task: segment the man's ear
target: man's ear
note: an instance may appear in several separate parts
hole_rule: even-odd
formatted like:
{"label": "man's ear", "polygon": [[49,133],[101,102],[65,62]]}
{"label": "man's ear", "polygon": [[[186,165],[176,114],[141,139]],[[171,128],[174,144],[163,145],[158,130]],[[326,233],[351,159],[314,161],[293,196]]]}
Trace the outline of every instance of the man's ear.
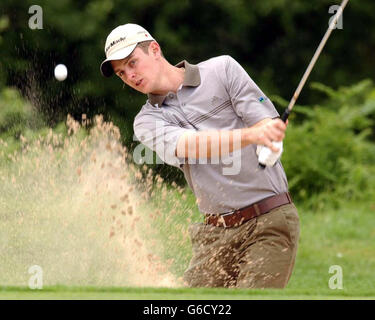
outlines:
{"label": "man's ear", "polygon": [[159,45],[156,41],[152,41],[149,46],[149,54],[152,54],[153,56],[160,57],[161,55],[161,49]]}

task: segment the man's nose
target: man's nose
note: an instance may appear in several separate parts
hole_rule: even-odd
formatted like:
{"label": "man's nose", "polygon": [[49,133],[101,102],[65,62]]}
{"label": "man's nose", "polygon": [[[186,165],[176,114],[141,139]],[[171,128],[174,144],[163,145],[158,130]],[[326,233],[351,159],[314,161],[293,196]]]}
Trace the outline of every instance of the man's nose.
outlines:
{"label": "man's nose", "polygon": [[127,70],[125,71],[126,79],[131,80],[133,80],[135,78],[135,74],[134,70]]}

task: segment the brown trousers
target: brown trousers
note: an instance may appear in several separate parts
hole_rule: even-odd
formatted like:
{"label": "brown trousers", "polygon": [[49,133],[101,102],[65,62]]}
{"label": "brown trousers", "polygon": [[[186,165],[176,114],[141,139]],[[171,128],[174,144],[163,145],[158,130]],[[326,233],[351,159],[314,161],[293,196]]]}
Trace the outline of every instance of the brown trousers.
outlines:
{"label": "brown trousers", "polygon": [[189,287],[226,287],[249,288],[285,288],[290,278],[294,265],[297,250],[299,235],[299,219],[297,210],[294,204],[288,204],[274,209],[267,213],[248,221],[236,228],[228,228],[216,227],[200,223],[192,224],[189,229],[193,250],[193,255],[188,268],[185,272],[184,279]]}

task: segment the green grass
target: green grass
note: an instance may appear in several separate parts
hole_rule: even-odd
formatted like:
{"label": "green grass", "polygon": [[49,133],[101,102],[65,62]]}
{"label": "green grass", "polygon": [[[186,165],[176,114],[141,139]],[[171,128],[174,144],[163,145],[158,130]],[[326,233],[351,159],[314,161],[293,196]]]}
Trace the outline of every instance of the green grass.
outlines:
{"label": "green grass", "polygon": [[166,288],[151,288],[147,287],[143,288],[126,287],[122,288],[118,287],[105,287],[101,288],[93,287],[74,287],[55,286],[51,287],[47,287],[41,290],[33,290],[23,287],[6,287],[0,288],[0,299],[110,299],[143,300],[248,300],[253,299],[257,300],[261,299],[273,300],[271,299],[285,300],[289,299],[298,300],[309,299],[307,300],[336,299],[375,299],[374,291],[362,291],[334,290],[326,289],[318,291],[307,289],[282,289],[284,290],[272,289],[263,290],[238,289],[194,288],[180,288],[176,289]]}
{"label": "green grass", "polygon": [[[325,212],[306,212],[300,209],[299,211],[301,222],[301,234],[298,253],[294,272],[287,288],[282,290],[257,290],[235,289],[191,288],[112,287],[88,286],[47,286],[40,290],[32,290],[26,287],[12,286],[0,287],[0,299],[107,299],[164,300],[171,299],[175,300],[238,299],[375,299],[375,279],[373,271],[375,270],[375,245],[373,240],[375,233],[375,218],[374,211],[370,205],[357,206],[353,204],[339,210],[329,210]],[[343,274],[343,289],[329,289],[328,284],[329,278],[334,274],[329,274],[329,268],[332,264],[342,266]]]}

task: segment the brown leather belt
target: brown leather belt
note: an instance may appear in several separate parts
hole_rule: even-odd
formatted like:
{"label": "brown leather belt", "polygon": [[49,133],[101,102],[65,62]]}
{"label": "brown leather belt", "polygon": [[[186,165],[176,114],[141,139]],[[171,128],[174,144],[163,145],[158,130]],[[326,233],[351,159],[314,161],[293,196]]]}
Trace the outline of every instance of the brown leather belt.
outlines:
{"label": "brown leather belt", "polygon": [[266,198],[256,203],[246,207],[232,211],[228,213],[217,215],[205,215],[205,224],[209,224],[215,226],[227,228],[240,226],[240,225],[249,220],[271,211],[273,209],[286,204],[293,203],[289,192],[288,192]]}

